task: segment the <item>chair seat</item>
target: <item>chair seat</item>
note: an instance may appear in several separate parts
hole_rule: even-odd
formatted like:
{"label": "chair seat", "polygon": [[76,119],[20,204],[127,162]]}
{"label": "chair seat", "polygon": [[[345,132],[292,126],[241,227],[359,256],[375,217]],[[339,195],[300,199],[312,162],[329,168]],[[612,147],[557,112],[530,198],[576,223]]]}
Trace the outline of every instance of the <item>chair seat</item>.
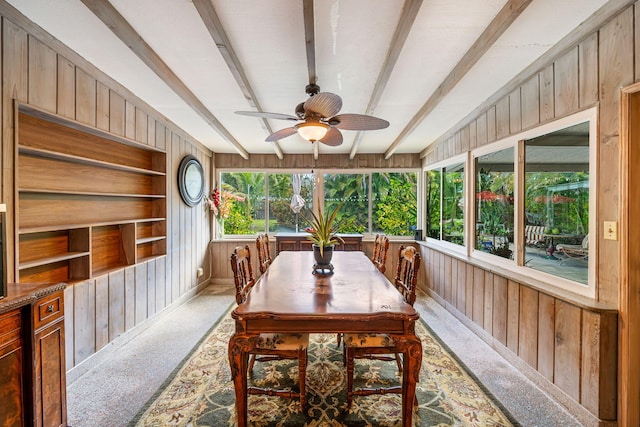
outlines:
{"label": "chair seat", "polygon": [[309,344],[309,334],[260,334],[257,343],[257,348],[263,349],[280,350],[292,350],[294,351],[307,348]]}
{"label": "chair seat", "polygon": [[348,333],[344,335],[345,345],[352,347],[392,347],[395,345],[395,341],[388,334],[378,333]]}

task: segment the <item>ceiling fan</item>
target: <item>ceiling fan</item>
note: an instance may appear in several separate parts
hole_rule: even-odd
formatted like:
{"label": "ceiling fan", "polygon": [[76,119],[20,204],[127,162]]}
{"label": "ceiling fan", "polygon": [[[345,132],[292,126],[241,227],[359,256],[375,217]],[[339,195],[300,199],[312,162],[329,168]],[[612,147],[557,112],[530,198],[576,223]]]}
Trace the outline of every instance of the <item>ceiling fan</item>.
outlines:
{"label": "ceiling fan", "polygon": [[297,133],[303,138],[312,142],[318,141],[330,146],[340,146],[344,140],[340,130],[354,130],[359,131],[385,129],[390,125],[388,121],[372,116],[360,114],[338,114],[342,106],[342,100],[340,96],[329,92],[320,92],[320,87],[313,83],[306,86],[305,91],[310,97],[305,102],[298,104],[295,110],[295,116],[286,114],[248,111],[236,111],[237,114],[255,117],[294,121],[299,122],[295,126],[282,129],[273,133],[266,138],[267,142],[279,140]]}

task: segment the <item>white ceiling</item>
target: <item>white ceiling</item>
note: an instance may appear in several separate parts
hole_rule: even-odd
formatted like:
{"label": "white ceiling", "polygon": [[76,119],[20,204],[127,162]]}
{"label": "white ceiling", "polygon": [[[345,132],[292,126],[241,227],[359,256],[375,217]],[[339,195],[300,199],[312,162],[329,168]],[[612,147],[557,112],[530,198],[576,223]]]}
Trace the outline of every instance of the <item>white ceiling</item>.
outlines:
{"label": "white ceiling", "polygon": [[[357,131],[343,131],[344,143],[338,147],[319,146],[319,153],[417,153],[423,150],[607,2],[603,0],[533,0],[524,10],[457,82],[423,119],[415,121],[416,115],[452,71],[505,5],[510,6],[528,2],[511,0],[317,0],[313,3],[317,84],[325,91],[336,93],[344,99],[341,113],[365,113],[391,47],[405,3],[420,6],[415,17],[377,104],[369,113],[390,122],[388,129],[363,132],[361,142],[352,150]],[[214,152],[278,153],[278,146],[284,154],[312,152],[311,144],[295,134],[275,144],[263,141],[270,134],[261,119],[233,114],[238,110],[253,110],[195,6],[196,0],[5,0],[23,14],[137,95]],[[305,87],[309,82],[302,0],[210,0],[238,62],[263,111],[294,115],[295,106],[306,99]],[[159,76],[85,5],[102,10],[111,5],[214,118],[214,124],[188,99]],[[268,120],[273,131],[292,126],[290,121]],[[141,46],[141,42],[134,37],[128,45]]]}

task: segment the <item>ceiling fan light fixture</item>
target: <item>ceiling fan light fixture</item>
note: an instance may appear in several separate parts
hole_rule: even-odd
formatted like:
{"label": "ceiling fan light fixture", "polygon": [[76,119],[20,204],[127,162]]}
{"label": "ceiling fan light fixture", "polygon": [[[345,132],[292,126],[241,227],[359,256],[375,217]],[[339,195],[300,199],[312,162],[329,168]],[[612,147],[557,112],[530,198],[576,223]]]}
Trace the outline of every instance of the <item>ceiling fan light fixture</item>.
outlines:
{"label": "ceiling fan light fixture", "polygon": [[314,142],[323,138],[326,134],[329,129],[329,126],[323,123],[317,122],[306,122],[295,125],[295,127],[301,137],[309,141]]}

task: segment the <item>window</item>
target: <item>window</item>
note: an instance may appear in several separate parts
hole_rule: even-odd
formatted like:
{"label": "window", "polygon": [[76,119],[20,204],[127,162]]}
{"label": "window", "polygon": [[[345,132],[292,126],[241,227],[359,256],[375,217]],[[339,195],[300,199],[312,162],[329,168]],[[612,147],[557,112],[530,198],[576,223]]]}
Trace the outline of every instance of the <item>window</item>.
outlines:
{"label": "window", "polygon": [[427,236],[436,239],[464,246],[464,216],[465,204],[464,190],[465,162],[459,162],[427,171],[427,192],[426,196]]}
{"label": "window", "polygon": [[341,203],[343,204],[338,213],[336,220],[342,224],[341,232],[346,233],[364,233],[368,231],[369,203],[369,174],[324,174],[324,196],[325,210],[332,210]]}
{"label": "window", "polygon": [[589,216],[589,122],[573,126],[538,137],[525,140],[525,192],[524,196],[526,220],[526,225],[536,225],[543,228],[543,240],[537,245],[527,245],[524,265],[529,268],[545,272],[584,284],[588,283]]}
{"label": "window", "polygon": [[[425,220],[428,238],[463,246],[470,256],[533,279],[537,285],[546,283],[588,297],[595,297],[596,264],[594,259],[597,225],[594,217],[595,197],[596,131],[597,109],[593,108],[472,150],[472,170],[465,174],[466,165],[461,155],[435,164],[426,170],[425,205]],[[465,179],[471,179],[471,188],[466,190]],[[465,202],[471,205],[466,212]],[[463,231],[471,234],[468,239]]]}
{"label": "window", "polygon": [[464,163],[459,163],[454,165],[443,168],[442,179],[442,240],[460,245],[464,245]]}
{"label": "window", "polygon": [[440,240],[441,236],[440,230],[441,216],[440,202],[441,192],[441,169],[435,169],[427,171],[427,181],[426,185],[427,191],[426,198],[426,205],[427,237]]}
{"label": "window", "polygon": [[219,179],[222,196],[219,219],[224,235],[249,235],[267,231],[271,233],[303,231],[306,225],[303,214],[296,214],[291,205],[292,199],[299,185],[299,194],[304,202],[304,210],[312,209],[319,200],[329,210],[342,202],[338,220],[343,222],[342,233],[382,233],[393,236],[412,236],[417,224],[418,172],[414,171],[392,171],[361,173],[323,173],[317,174],[301,173],[221,171]]}
{"label": "window", "polygon": [[476,225],[475,248],[508,259],[513,259],[514,237],[514,148],[509,148],[477,157],[475,161],[475,211]]}
{"label": "window", "polygon": [[221,199],[220,220],[223,225],[224,233],[230,235],[240,235],[253,234],[265,230],[265,174],[248,172],[221,173]]}
{"label": "window", "polygon": [[398,236],[412,236],[417,224],[417,184],[418,174],[413,172],[402,173],[392,172],[385,173],[372,173],[372,226],[373,233],[381,233]]}
{"label": "window", "polygon": [[[313,203],[314,174],[268,174],[268,183],[269,193],[268,200],[269,222],[268,232],[297,232],[304,229],[304,225],[299,212],[304,209],[312,209]],[[305,202],[303,206],[292,206],[293,201],[293,197],[296,192],[300,197],[295,199],[299,203]]]}

